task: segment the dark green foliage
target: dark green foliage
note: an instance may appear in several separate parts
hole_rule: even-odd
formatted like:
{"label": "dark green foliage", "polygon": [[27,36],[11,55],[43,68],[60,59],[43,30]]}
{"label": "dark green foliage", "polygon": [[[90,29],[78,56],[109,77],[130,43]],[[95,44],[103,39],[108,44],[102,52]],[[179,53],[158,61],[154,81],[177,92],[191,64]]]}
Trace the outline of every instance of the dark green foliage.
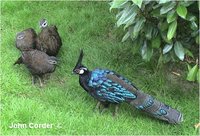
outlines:
{"label": "dark green foliage", "polygon": [[123,25],[126,33],[122,39],[122,42],[126,41],[130,37],[134,43],[133,47],[138,49],[136,53],[140,52],[144,60],[150,61],[151,57],[158,52],[160,56],[157,55],[159,62],[169,62],[170,60],[175,61],[179,61],[179,60],[188,62],[187,59],[188,57],[194,60],[198,58],[199,30],[198,26],[199,22],[198,18],[199,16],[199,9],[197,1],[172,1],[168,0],[148,1],[144,1],[134,0],[130,1],[126,0],[116,1],[118,0],[113,0],[111,3],[111,9],[115,8],[119,10],[118,14],[116,15],[117,21],[117,27]]}

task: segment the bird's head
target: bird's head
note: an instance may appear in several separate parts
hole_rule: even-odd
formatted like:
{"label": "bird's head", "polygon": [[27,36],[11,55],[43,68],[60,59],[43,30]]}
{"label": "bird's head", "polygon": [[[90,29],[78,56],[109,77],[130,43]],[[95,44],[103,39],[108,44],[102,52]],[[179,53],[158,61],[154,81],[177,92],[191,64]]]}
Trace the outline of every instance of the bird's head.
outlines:
{"label": "bird's head", "polygon": [[82,65],[83,51],[84,50],[81,50],[79,58],[73,70],[73,72],[74,74],[83,75],[88,73],[90,71],[86,68],[88,67],[86,67],[83,65]]}
{"label": "bird's head", "polygon": [[58,63],[58,61],[59,59],[53,56],[49,56],[48,60],[46,61],[50,64],[53,65],[57,65]]}
{"label": "bird's head", "polygon": [[19,32],[18,34],[17,32],[16,38],[18,41],[24,39],[25,35],[25,32]]}
{"label": "bird's head", "polygon": [[39,24],[40,28],[44,28],[48,26],[48,23],[46,19],[41,19],[39,22]]}

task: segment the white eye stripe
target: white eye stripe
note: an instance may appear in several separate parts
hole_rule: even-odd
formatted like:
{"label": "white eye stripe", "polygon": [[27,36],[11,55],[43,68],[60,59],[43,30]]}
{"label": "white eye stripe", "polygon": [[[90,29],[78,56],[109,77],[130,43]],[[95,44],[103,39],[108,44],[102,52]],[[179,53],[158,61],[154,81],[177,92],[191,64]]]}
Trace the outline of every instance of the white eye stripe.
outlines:
{"label": "white eye stripe", "polygon": [[47,21],[44,21],[44,23],[42,23],[42,27],[46,27],[47,25]]}
{"label": "white eye stripe", "polygon": [[23,39],[25,37],[22,35],[20,35],[16,38],[19,39]]}
{"label": "white eye stripe", "polygon": [[81,68],[79,71],[79,74],[83,74],[84,72],[83,68],[82,70]]}

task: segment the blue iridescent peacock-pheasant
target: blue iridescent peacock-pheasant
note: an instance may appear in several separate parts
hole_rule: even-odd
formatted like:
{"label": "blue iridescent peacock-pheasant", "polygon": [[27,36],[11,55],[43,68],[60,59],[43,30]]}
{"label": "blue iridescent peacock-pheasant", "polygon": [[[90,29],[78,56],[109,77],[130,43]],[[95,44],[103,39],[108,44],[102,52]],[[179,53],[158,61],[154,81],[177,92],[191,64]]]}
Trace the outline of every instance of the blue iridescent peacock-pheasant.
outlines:
{"label": "blue iridescent peacock-pheasant", "polygon": [[79,74],[79,82],[82,87],[93,97],[99,101],[100,103],[106,107],[110,104],[114,104],[116,105],[120,103],[125,102],[137,108],[147,112],[148,113],[153,116],[162,120],[168,121],[170,123],[177,124],[183,121],[183,116],[178,110],[174,109],[155,99],[151,96],[145,93],[140,90],[133,84],[129,80],[113,71],[112,71],[105,69],[96,69],[92,71],[90,71],[83,65],[82,64],[83,52],[82,49],[77,63],[73,71],[74,73]]}

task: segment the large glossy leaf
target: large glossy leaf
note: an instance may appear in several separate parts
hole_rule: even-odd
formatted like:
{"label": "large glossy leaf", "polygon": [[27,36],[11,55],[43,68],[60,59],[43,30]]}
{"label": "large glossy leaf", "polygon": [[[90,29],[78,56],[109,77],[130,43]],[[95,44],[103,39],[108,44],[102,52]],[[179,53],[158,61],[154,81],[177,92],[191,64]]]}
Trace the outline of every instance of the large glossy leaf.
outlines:
{"label": "large glossy leaf", "polygon": [[197,20],[196,16],[192,15],[194,14],[188,13],[187,14],[186,19],[189,21],[196,21]]}
{"label": "large glossy leaf", "polygon": [[130,19],[126,24],[124,27],[124,30],[135,23],[136,21],[137,23],[137,19]]}
{"label": "large glossy leaf", "polygon": [[124,36],[122,39],[122,42],[126,41],[130,35],[129,30]]}
{"label": "large glossy leaf", "polygon": [[124,4],[128,2],[128,0],[113,0],[111,4],[110,10],[112,10],[114,8],[118,8]]}
{"label": "large glossy leaf", "polygon": [[[139,21],[138,20],[141,18],[135,17],[134,19],[130,19],[126,24],[124,27],[124,30],[129,27],[132,26],[134,26],[135,23]],[[136,10],[135,12],[137,12]]]}
{"label": "large glossy leaf", "polygon": [[135,23],[134,29],[132,34],[133,38],[136,38],[138,35],[140,31],[143,27],[144,25],[145,20],[146,22],[145,18],[140,18],[136,24]]}
{"label": "large glossy leaf", "polygon": [[129,6],[124,9],[122,14],[120,18],[118,19],[117,24],[118,27],[123,24],[125,24],[130,21],[133,20],[134,20],[135,17],[137,13],[137,11],[136,13],[137,7],[133,6]]}
{"label": "large glossy leaf", "polygon": [[189,50],[185,48],[184,49],[185,54],[193,58],[194,58],[194,57],[193,53]]}
{"label": "large glossy leaf", "polygon": [[179,4],[176,10],[178,15],[183,18],[185,19],[187,14],[187,8],[184,6]]}
{"label": "large glossy leaf", "polygon": [[160,36],[159,36],[155,37],[155,38],[151,40],[151,44],[152,48],[159,48],[161,44],[161,41]]}
{"label": "large glossy leaf", "polygon": [[199,30],[195,31],[194,31],[191,33],[191,37],[195,37],[199,35]]}
{"label": "large glossy leaf", "polygon": [[152,33],[152,38],[158,37],[157,36],[159,32],[158,28],[157,27],[155,28],[154,26]]}
{"label": "large glossy leaf", "polygon": [[172,61],[172,57],[171,53],[166,53],[168,54],[164,54],[162,58],[163,63],[167,63],[171,61]]}
{"label": "large glossy leaf", "polygon": [[174,11],[170,11],[167,15],[167,22],[170,23],[176,20],[177,16],[176,12]]}
{"label": "large glossy leaf", "polygon": [[187,75],[187,80],[190,81],[195,81],[196,79],[197,74],[198,70],[198,65],[197,64],[192,68],[190,69]]}
{"label": "large glossy leaf", "polygon": [[184,59],[185,52],[183,47],[181,43],[178,41],[177,41],[174,46],[174,50],[176,55],[179,59],[183,61]]}
{"label": "large glossy leaf", "polygon": [[167,31],[166,33],[165,31],[161,33],[162,40],[163,40],[167,43],[171,45],[172,44],[172,40],[168,40],[167,37]]}
{"label": "large glossy leaf", "polygon": [[135,40],[133,36],[134,26],[135,25],[130,25],[132,26],[128,27],[128,30],[130,34],[131,39],[134,41]]}
{"label": "large glossy leaf", "polygon": [[153,54],[153,49],[149,46],[147,46],[147,41],[144,41],[144,42],[141,52],[142,58],[146,61],[150,61],[151,58]]}
{"label": "large glossy leaf", "polygon": [[160,10],[160,14],[164,14],[168,12],[174,8],[176,4],[176,2],[175,2],[171,1],[173,2],[165,3]]}
{"label": "large glossy leaf", "polygon": [[123,15],[124,11],[123,9],[122,11],[118,12],[116,16],[116,19],[118,19]]}
{"label": "large glossy leaf", "polygon": [[168,54],[164,54],[162,60],[164,63],[168,63],[172,58],[171,54],[167,53]]}
{"label": "large glossy leaf", "polygon": [[145,36],[149,41],[152,37],[153,26],[151,24],[147,24],[146,26],[145,24]]}
{"label": "large glossy leaf", "polygon": [[187,67],[189,72],[192,68],[187,62]]}
{"label": "large glossy leaf", "polygon": [[133,54],[133,55],[139,53],[140,50],[143,43],[143,42],[142,38],[136,38],[138,39],[133,42],[133,47],[131,51]]}
{"label": "large glossy leaf", "polygon": [[195,21],[192,21],[190,25],[191,29],[195,31],[196,30],[198,30],[198,26]]}
{"label": "large glossy leaf", "polygon": [[135,3],[139,8],[141,8],[143,0],[132,0],[134,4]]}
{"label": "large glossy leaf", "polygon": [[173,38],[177,28],[177,21],[176,20],[172,22],[169,26],[167,35],[167,39],[170,40]]}
{"label": "large glossy leaf", "polygon": [[158,28],[162,31],[168,30],[167,29],[169,25],[166,21],[160,21],[158,25]]}
{"label": "large glossy leaf", "polygon": [[159,4],[162,4],[170,1],[171,0],[159,0]]}
{"label": "large glossy leaf", "polygon": [[161,9],[157,8],[155,9],[152,11],[151,11],[150,15],[151,13],[152,17],[153,17],[157,18],[162,15],[160,15],[160,10]]}
{"label": "large glossy leaf", "polygon": [[166,54],[167,53],[172,49],[173,45],[168,44],[167,43],[163,49],[163,54]]}

